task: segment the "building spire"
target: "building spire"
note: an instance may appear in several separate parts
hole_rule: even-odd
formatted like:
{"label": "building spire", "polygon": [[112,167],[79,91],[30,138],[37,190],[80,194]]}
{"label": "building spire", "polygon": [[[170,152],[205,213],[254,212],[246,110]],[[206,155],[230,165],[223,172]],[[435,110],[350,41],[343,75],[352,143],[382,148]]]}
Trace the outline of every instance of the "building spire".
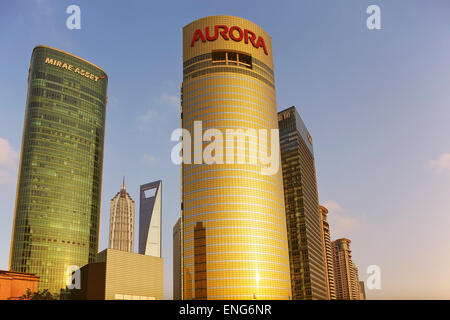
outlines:
{"label": "building spire", "polygon": [[125,179],[123,175],[123,179],[122,188],[120,189],[125,190],[126,190],[125,183]]}

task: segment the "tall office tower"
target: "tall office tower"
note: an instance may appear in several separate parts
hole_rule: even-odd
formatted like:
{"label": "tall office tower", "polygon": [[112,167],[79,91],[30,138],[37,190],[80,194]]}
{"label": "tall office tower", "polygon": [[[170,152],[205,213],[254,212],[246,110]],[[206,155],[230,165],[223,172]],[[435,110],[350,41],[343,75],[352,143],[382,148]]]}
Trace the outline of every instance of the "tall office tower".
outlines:
{"label": "tall office tower", "polygon": [[336,291],[336,298],[339,300],[359,300],[359,286],[358,271],[352,259],[350,247],[351,241],[345,237],[332,242],[333,254],[333,261]]}
{"label": "tall office tower", "polygon": [[102,69],[83,59],[66,52],[45,46],[38,46],[33,49],[28,77],[28,88],[14,218],[9,265],[11,271],[34,273],[40,277],[39,290],[47,289],[53,293],[59,293],[60,289],[66,287],[66,276],[69,266],[82,266],[94,261],[98,250],[99,217],[100,213],[107,86],[107,75]]}
{"label": "tall office tower", "polygon": [[182,278],[181,269],[181,218],[179,218],[173,228],[173,300],[181,300],[181,276]]}
{"label": "tall office tower", "polygon": [[352,299],[355,300],[359,300],[360,298],[360,289],[358,272],[358,268],[357,268],[355,263],[352,260],[351,265],[351,270],[350,275],[351,283]]}
{"label": "tall office tower", "polygon": [[324,247],[322,231],[322,219],[319,210],[319,206],[314,155],[313,150],[312,139],[295,107],[293,106],[278,113],[278,117],[280,133],[280,142],[285,200],[290,259],[292,291],[294,299],[302,300],[307,299],[328,299],[327,275],[324,258]]}
{"label": "tall office tower", "polygon": [[358,300],[366,300],[365,288],[364,281],[359,281],[360,295],[360,299]]}
{"label": "tall office tower", "polygon": [[[231,16],[211,16],[194,21],[183,28],[183,79],[181,99],[182,109],[181,117],[182,127],[193,136],[205,134],[203,143],[194,143],[190,152],[188,148],[187,134],[183,141],[182,188],[182,241],[183,299],[291,299],[289,260],[283,190],[281,171],[273,166],[273,173],[265,171],[268,166],[257,157],[250,157],[251,150],[258,149],[263,153],[274,156],[273,164],[279,165],[278,136],[267,143],[256,134],[267,133],[271,136],[272,129],[278,129],[271,38],[262,28],[245,19]],[[216,151],[208,156],[211,139],[217,142]],[[201,149],[205,146],[205,159],[196,150]],[[221,136],[225,138],[222,145],[218,142]]]}
{"label": "tall office tower", "polygon": [[109,248],[129,252],[134,252],[134,227],[135,205],[134,201],[126,190],[125,183],[124,178],[121,189],[111,201],[110,206],[110,225]]}
{"label": "tall office tower", "polygon": [[149,255],[157,257],[161,257],[161,230],[162,208],[162,181],[158,180],[147,184],[141,185],[140,188],[139,239],[139,254]]}
{"label": "tall office tower", "polygon": [[319,209],[321,213],[322,221],[323,234],[324,252],[325,265],[329,295],[329,300],[336,300],[335,285],[334,276],[333,259],[331,243],[330,236],[330,228],[327,219],[328,209],[323,206],[319,205]]}

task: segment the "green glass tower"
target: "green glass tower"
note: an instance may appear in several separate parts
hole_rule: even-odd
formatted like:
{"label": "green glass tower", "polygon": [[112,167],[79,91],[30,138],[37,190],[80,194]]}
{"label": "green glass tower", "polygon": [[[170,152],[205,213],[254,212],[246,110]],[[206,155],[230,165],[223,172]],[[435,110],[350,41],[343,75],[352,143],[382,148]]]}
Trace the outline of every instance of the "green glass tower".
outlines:
{"label": "green glass tower", "polygon": [[28,77],[28,88],[20,163],[10,257],[10,270],[14,271],[34,273],[40,276],[39,290],[47,289],[51,292],[57,293],[66,286],[67,275],[71,266],[83,266],[94,261],[98,248],[98,241],[100,210],[106,104],[107,98],[107,75],[102,69],[83,59],[66,52],[45,46],[38,46],[33,49]]}

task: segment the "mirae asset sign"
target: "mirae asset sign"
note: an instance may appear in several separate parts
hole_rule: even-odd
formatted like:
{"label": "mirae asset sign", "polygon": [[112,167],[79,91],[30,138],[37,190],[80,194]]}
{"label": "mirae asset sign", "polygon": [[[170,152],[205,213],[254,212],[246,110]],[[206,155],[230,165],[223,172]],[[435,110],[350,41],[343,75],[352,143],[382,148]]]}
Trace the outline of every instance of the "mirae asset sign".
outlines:
{"label": "mirae asset sign", "polygon": [[86,76],[85,77],[97,82],[99,79],[103,79],[106,77],[104,76],[99,77],[85,70],[78,67],[74,67],[73,65],[54,59],[48,57],[44,60],[46,64],[51,64],[60,68],[77,73],[82,76]]}
{"label": "mirae asset sign", "polygon": [[247,29],[243,29],[237,26],[233,26],[229,27],[225,25],[216,25],[213,32],[209,27],[205,27],[204,33],[201,29],[195,30],[191,43],[192,48],[199,39],[203,42],[210,41],[214,41],[218,39],[219,35],[225,40],[232,40],[236,42],[244,41],[246,44],[251,43],[252,46],[257,49],[261,47],[263,48],[265,54],[268,55],[267,49],[264,40],[261,36],[258,36],[253,32]]}

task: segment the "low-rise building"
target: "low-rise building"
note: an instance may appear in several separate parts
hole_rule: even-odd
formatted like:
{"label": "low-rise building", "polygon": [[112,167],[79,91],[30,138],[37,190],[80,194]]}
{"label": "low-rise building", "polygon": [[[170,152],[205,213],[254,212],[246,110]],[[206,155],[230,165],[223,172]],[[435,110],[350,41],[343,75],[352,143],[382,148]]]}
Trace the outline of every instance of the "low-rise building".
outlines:
{"label": "low-rise building", "polygon": [[22,296],[26,294],[28,289],[33,293],[37,291],[38,289],[39,276],[34,275],[34,274],[18,272],[0,270],[0,300],[18,300]]}
{"label": "low-rise building", "polygon": [[158,257],[133,253],[111,249],[106,249],[98,254],[96,262],[86,265],[80,269],[81,280],[80,282],[81,288],[71,290],[71,299],[80,300],[163,300],[163,259]]}

